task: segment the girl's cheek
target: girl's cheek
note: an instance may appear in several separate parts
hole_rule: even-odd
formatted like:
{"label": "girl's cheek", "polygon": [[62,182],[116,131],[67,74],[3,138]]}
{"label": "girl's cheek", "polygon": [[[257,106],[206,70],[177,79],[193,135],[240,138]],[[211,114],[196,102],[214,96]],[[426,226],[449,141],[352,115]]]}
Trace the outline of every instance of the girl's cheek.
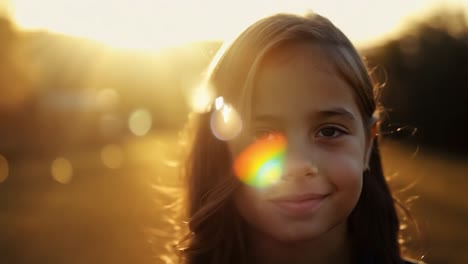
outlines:
{"label": "girl's cheek", "polygon": [[248,223],[255,226],[259,224],[263,223],[265,204],[257,190],[255,190],[243,184],[236,192],[234,198],[235,205],[237,210],[242,218]]}
{"label": "girl's cheek", "polygon": [[349,188],[359,188],[362,184],[362,161],[358,157],[344,153],[342,154],[336,154],[330,157],[323,162],[327,164],[322,167],[322,172],[325,177],[338,189]]}

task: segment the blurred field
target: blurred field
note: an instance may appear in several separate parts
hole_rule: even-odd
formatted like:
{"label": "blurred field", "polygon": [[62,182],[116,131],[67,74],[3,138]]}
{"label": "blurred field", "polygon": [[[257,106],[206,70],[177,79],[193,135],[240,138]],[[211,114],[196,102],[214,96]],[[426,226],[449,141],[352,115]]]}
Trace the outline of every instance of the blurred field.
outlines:
{"label": "blurred field", "polygon": [[[424,260],[428,263],[468,263],[468,207],[466,191],[468,187],[466,179],[468,175],[468,157],[451,156],[433,152],[423,148],[387,142],[382,149],[384,166],[387,176],[391,177],[390,184],[397,195],[402,201],[407,201],[412,213],[420,225],[421,233],[419,243],[409,243],[421,252],[426,254]],[[418,240],[414,231],[411,235],[414,240]]]}
{"label": "blurred field", "polygon": [[[67,157],[73,165],[73,177],[69,183],[61,184],[51,179],[50,164],[54,157],[38,156],[15,161],[11,166],[11,177],[0,185],[0,263],[91,263],[137,263],[146,264],[163,262],[159,258],[167,240],[174,232],[168,225],[168,215],[162,207],[172,200],[152,188],[153,183],[160,187],[176,187],[179,181],[174,160],[177,156],[178,148],[175,142],[177,132],[158,132],[146,137],[130,139],[123,144],[125,158],[122,167],[117,169],[106,168],[100,160],[100,149],[71,153]],[[416,195],[420,198],[412,202],[412,212],[421,224],[427,251],[425,259],[428,263],[449,263],[460,264],[468,262],[466,250],[468,243],[468,205],[465,200],[466,196],[468,163],[463,159],[431,154],[421,148],[415,157],[415,148],[387,142],[383,146],[384,165],[387,175],[393,175],[390,185],[399,190],[417,181],[412,188],[399,192],[399,197],[408,198]],[[152,236],[147,231],[154,228],[160,230]]]}

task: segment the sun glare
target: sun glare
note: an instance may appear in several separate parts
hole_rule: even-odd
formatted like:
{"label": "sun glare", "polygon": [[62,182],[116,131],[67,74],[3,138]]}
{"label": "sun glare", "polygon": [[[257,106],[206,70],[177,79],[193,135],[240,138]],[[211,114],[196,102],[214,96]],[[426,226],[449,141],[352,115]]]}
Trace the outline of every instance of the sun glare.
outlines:
{"label": "sun glare", "polygon": [[[357,0],[353,1],[335,0],[322,1],[306,0],[285,1],[281,0],[229,0],[170,1],[128,0],[40,0],[13,0],[13,18],[21,29],[45,29],[51,31],[95,40],[121,48],[152,50],[199,40],[227,40],[258,18],[277,12],[303,12],[307,10],[313,10],[329,18],[350,37],[352,41],[357,43],[374,39],[395,29],[402,19],[443,1],[439,0],[373,0]],[[452,1],[456,3],[466,2],[466,0]]]}

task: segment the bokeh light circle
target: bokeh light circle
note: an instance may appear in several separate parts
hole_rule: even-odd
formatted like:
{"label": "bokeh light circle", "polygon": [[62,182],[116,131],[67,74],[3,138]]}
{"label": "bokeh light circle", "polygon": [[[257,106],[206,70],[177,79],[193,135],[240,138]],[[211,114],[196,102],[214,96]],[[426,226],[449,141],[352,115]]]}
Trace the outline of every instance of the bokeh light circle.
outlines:
{"label": "bokeh light circle", "polygon": [[223,141],[231,140],[238,136],[242,130],[242,126],[243,126],[241,118],[239,114],[233,107],[228,104],[225,104],[223,100],[219,99],[223,97],[220,97],[215,100],[216,108],[213,112],[211,116],[210,123],[211,129],[214,136]]}
{"label": "bokeh light circle", "polygon": [[144,109],[138,109],[131,113],[129,117],[128,124],[130,130],[134,135],[139,136],[143,136],[147,134],[150,130],[152,126],[152,116],[150,112],[148,110]]}
{"label": "bokeh light circle", "polygon": [[61,157],[59,157],[52,162],[51,171],[53,179],[60,183],[65,184],[70,182],[72,178],[73,174],[73,168],[71,162],[65,158]]}
{"label": "bokeh light circle", "polygon": [[104,111],[110,111],[115,109],[118,105],[120,100],[119,95],[114,89],[107,88],[99,91],[97,94],[96,100],[99,107]]}

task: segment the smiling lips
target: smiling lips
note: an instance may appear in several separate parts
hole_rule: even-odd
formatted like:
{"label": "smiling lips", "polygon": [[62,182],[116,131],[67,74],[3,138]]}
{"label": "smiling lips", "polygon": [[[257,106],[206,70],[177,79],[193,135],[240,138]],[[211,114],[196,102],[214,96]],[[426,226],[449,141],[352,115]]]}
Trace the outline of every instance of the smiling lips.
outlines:
{"label": "smiling lips", "polygon": [[274,199],[270,201],[279,208],[284,214],[296,217],[304,216],[309,215],[315,212],[319,208],[323,201],[329,194],[322,194],[308,193],[310,194],[295,195],[285,196]]}

